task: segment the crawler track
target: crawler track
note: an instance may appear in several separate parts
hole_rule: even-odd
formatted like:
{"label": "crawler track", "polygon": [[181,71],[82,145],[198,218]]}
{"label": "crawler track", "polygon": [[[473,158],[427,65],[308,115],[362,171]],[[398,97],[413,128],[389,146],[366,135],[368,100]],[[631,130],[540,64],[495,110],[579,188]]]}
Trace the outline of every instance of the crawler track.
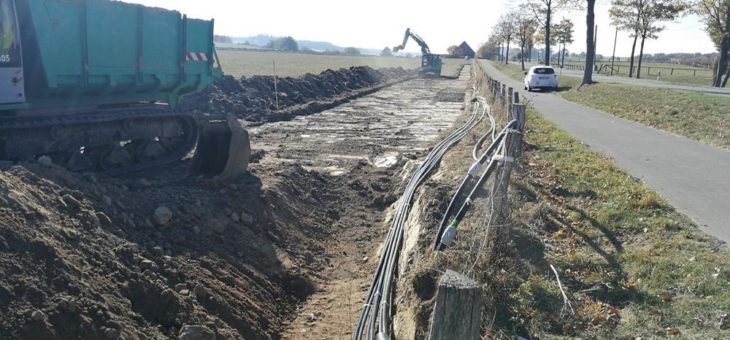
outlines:
{"label": "crawler track", "polygon": [[173,111],[165,106],[148,106],[134,109],[128,108],[94,111],[81,114],[25,117],[0,117],[0,160],[19,161],[47,155],[56,163],[77,171],[102,171],[111,176],[119,176],[161,166],[178,160],[186,155],[195,145],[197,136],[196,121],[192,114]]}

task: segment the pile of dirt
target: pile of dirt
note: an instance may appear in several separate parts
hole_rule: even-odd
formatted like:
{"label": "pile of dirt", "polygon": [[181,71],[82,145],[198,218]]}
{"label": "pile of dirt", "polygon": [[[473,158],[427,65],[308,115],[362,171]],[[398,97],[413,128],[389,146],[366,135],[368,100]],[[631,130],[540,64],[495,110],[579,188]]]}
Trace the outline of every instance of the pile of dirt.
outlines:
{"label": "pile of dirt", "polygon": [[[298,166],[285,166],[274,169],[254,166],[253,173],[227,182],[202,181],[195,179],[161,182],[144,179],[114,179],[96,175],[71,173],[55,165],[20,164],[0,173],[0,282],[0,338],[146,339],[182,336],[186,339],[218,338],[278,338],[286,324],[296,313],[296,306],[316,290],[320,272],[333,269],[329,245],[334,237],[353,237],[352,244],[360,242],[356,232],[342,234],[354,224],[368,229],[377,223],[387,205],[383,197],[392,196],[387,179],[393,175],[363,163],[356,165],[348,176],[332,177],[305,170]],[[381,183],[378,187],[369,186],[374,181]]]}
{"label": "pile of dirt", "polygon": [[415,77],[418,71],[393,68],[374,69],[368,66],[359,66],[347,69],[327,70],[317,75],[309,74],[295,78],[290,77],[276,78],[276,84],[273,76],[255,76],[248,78],[244,77],[237,79],[231,76],[225,76],[203,91],[186,96],[182,105],[185,110],[194,110],[210,113],[232,113],[243,119],[253,122],[268,122],[286,120],[298,115],[315,113],[340,104],[349,99],[373,92],[383,86]]}

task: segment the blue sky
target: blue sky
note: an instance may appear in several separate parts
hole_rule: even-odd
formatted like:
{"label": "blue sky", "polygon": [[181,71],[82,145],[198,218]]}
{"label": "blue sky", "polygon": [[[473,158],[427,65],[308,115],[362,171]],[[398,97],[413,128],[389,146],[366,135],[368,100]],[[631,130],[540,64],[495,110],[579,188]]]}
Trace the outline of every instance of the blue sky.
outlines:
{"label": "blue sky", "polygon": [[[374,48],[398,45],[406,27],[410,27],[427,41],[434,52],[443,53],[447,47],[465,40],[476,49],[480,43],[486,40],[494,23],[513,1],[501,0],[459,1],[371,0],[367,1],[327,0],[268,0],[246,1],[224,0],[126,0],[124,1],[178,10],[193,17],[216,19],[216,33],[233,36],[247,36],[259,34],[290,35],[298,39],[329,41],[338,45]],[[714,47],[696,16],[687,16],[675,23],[667,23],[667,28],[657,40],[646,41],[645,53],[670,52],[713,52]],[[610,55],[613,47],[614,31],[608,18],[609,0],[598,0],[596,11],[596,22],[599,26],[598,53]],[[585,16],[583,12],[563,12],[556,13],[557,20],[565,17],[575,21],[575,43],[567,48],[571,51],[579,52],[585,49]],[[626,33],[620,32],[617,45],[617,55],[626,56],[630,55],[631,40]],[[410,45],[407,51],[419,51],[415,45]]]}

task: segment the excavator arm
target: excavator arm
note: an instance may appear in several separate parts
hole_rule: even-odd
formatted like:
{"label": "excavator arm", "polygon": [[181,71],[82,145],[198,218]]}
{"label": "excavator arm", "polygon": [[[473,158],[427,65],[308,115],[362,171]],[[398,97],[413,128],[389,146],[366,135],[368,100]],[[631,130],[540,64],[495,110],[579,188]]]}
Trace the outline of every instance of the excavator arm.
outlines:
{"label": "excavator arm", "polygon": [[408,27],[405,32],[404,38],[402,44],[393,48],[393,52],[397,52],[404,49],[407,43],[409,38],[412,38],[420,47],[423,55],[431,54],[430,49],[424,40],[419,36],[410,30]]}

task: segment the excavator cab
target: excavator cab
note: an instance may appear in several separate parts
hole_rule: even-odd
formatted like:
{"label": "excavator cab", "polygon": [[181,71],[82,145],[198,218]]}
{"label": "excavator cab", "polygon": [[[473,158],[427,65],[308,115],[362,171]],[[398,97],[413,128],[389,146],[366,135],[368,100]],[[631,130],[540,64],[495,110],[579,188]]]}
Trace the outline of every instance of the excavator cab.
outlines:
{"label": "excavator cab", "polygon": [[437,77],[441,75],[442,68],[443,64],[440,56],[432,54],[427,54],[422,56],[422,60],[421,73],[425,75],[428,75]]}

